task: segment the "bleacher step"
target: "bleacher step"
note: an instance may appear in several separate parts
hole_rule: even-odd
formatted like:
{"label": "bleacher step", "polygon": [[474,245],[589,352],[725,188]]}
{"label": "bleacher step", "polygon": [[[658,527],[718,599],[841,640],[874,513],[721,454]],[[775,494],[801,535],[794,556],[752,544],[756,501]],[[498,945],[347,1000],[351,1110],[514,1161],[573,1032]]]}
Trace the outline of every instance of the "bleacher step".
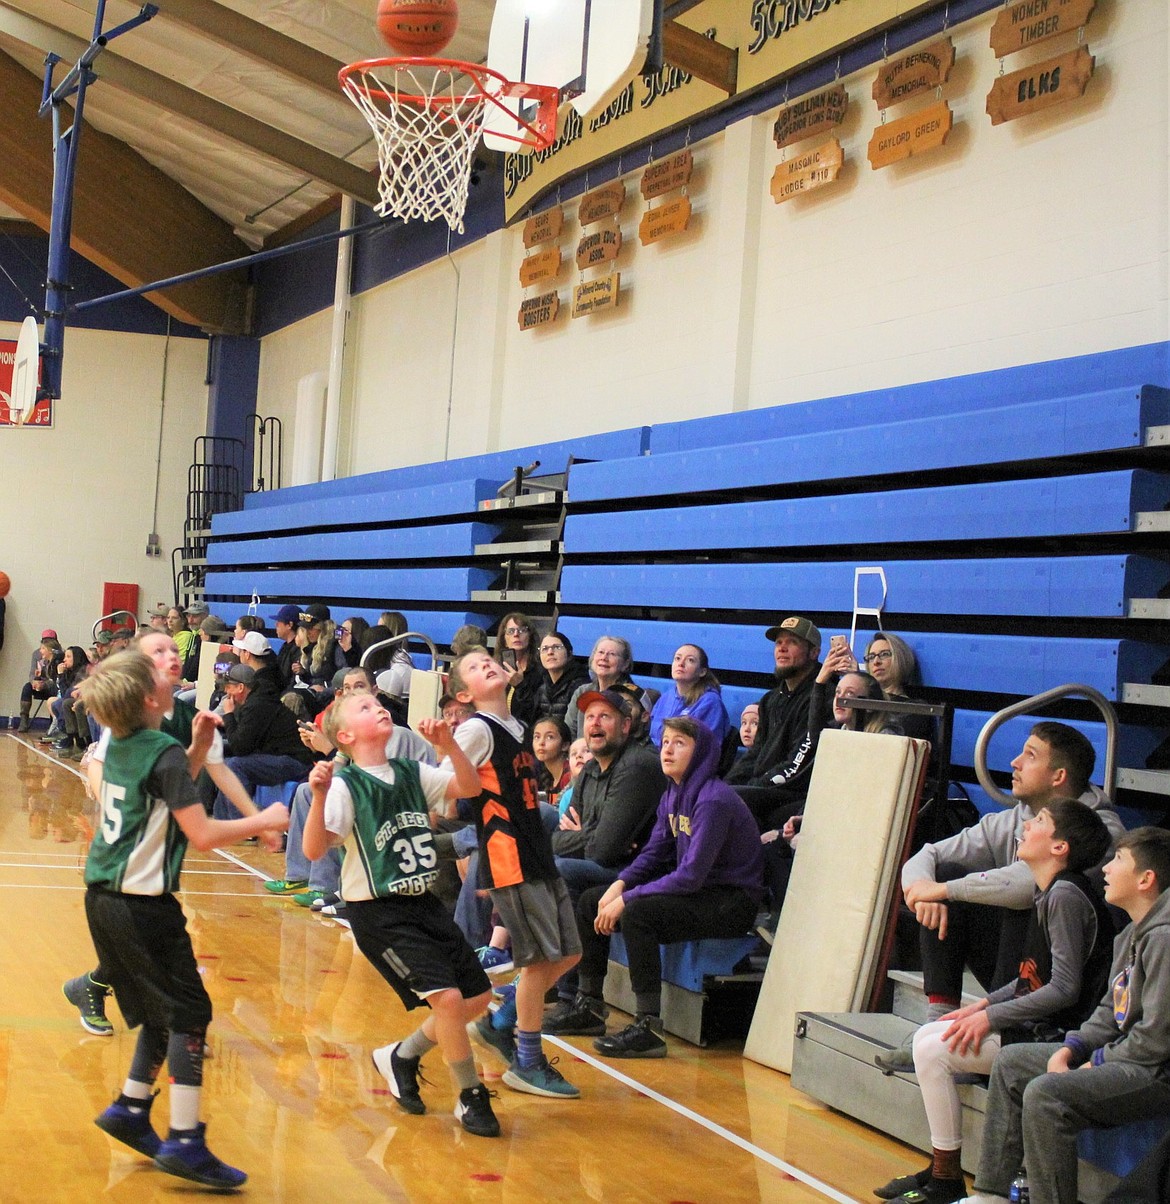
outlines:
{"label": "bleacher step", "polygon": [[474,551],[476,556],[487,557],[555,555],[559,553],[561,546],[559,540],[537,539],[509,542],[475,544]]}
{"label": "bleacher step", "polygon": [[479,511],[495,511],[555,506],[568,501],[567,497],[559,492],[550,491],[537,493],[526,493],[518,497],[491,498],[482,500],[479,504]]}
{"label": "bleacher step", "polygon": [[1170,771],[1124,768],[1118,770],[1117,784],[1121,788],[1166,796],[1170,794]]}
{"label": "bleacher step", "polygon": [[1151,425],[1146,428],[1144,436],[1144,446],[1149,447],[1158,447],[1170,445],[1170,425]]}
{"label": "bleacher step", "polygon": [[1131,704],[1164,707],[1170,707],[1170,686],[1162,686],[1143,683],[1128,683],[1123,683],[1122,694],[1122,702]]}
{"label": "bleacher step", "polygon": [[[923,990],[923,977],[921,971],[893,969],[886,975],[894,985],[892,1010],[894,1015],[920,1026],[927,1021],[928,1002]],[[975,978],[968,973],[964,976],[962,1001],[964,1005],[978,1001],[986,995]]]}
{"label": "bleacher step", "polygon": [[1155,511],[1151,512],[1137,512],[1134,517],[1134,532],[1139,533],[1161,533],[1170,532],[1170,511]]}
{"label": "bleacher step", "polygon": [[1170,620],[1170,599],[1154,598],[1135,598],[1130,600],[1128,608],[1128,617],[1134,619],[1145,619]]}
{"label": "bleacher step", "polygon": [[556,591],[512,589],[514,590],[471,590],[471,602],[528,603],[551,605],[556,601]]}

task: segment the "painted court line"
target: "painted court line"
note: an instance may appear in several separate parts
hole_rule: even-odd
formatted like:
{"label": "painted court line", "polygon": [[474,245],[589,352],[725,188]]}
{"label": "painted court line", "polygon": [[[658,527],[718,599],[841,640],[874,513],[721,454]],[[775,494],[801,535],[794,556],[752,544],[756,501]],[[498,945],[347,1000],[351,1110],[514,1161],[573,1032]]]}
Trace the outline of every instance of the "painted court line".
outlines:
{"label": "painted court line", "polygon": [[84,773],[73,765],[63,762],[56,757],[45,752],[36,744],[10,732],[7,737],[13,740],[34,752],[53,765],[69,772],[83,781],[85,777]]}
{"label": "painted court line", "polygon": [[681,1116],[701,1126],[739,1148],[808,1186],[821,1195],[840,1204],[856,1204],[855,1200],[762,1149],[709,1119],[598,1060],[578,1048],[555,1036],[543,1033],[542,1040],[557,1046],[573,1057],[579,1059],[648,1097]]}
{"label": "painted court line", "polygon": [[[254,892],[238,891],[196,891],[181,889],[176,894],[180,899],[184,897],[208,897],[213,898],[236,897],[256,900],[263,898]],[[56,885],[44,883],[34,884],[0,883],[0,890],[12,889],[17,890],[23,889],[47,891],[51,890],[84,892],[86,888],[84,883],[79,883],[75,886],[65,885]]]}
{"label": "painted court line", "polygon": [[213,850],[216,855],[242,868],[252,875],[258,878],[262,881],[268,881],[268,875],[227,850],[222,848]]}

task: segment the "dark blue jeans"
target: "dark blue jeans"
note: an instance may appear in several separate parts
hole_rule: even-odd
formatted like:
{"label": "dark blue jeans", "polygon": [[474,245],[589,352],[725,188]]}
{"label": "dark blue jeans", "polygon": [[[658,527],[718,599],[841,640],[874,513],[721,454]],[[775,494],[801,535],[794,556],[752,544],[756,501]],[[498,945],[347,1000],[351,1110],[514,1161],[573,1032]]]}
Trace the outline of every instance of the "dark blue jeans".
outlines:
{"label": "dark blue jeans", "polygon": [[[309,767],[293,756],[259,753],[225,758],[225,765],[235,773],[248,793],[253,795],[257,785],[277,785],[290,781],[303,781],[308,777]],[[213,807],[213,816],[218,819],[233,819],[242,817],[236,807],[229,802],[222,792],[218,792]]]}

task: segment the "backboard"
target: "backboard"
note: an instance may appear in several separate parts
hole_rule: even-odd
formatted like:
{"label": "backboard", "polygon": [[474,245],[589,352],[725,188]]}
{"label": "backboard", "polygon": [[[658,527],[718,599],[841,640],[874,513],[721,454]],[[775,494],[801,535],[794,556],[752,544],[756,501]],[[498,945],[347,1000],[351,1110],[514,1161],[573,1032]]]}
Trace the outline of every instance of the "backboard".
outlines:
{"label": "backboard", "polygon": [[19,425],[27,422],[32,415],[37,399],[37,390],[39,375],[39,339],[37,323],[33,317],[29,316],[23,320],[19,334],[13,367],[12,388],[8,403],[13,423]]}
{"label": "backboard", "polygon": [[[513,81],[549,85],[562,89],[562,103],[569,102],[583,117],[601,110],[644,68],[649,51],[661,34],[661,5],[659,0],[497,0],[488,42],[487,65]],[[515,141],[499,136],[510,128],[509,112],[524,112],[524,100],[507,100],[507,110],[489,114],[484,128],[484,143],[490,150],[515,151]]]}

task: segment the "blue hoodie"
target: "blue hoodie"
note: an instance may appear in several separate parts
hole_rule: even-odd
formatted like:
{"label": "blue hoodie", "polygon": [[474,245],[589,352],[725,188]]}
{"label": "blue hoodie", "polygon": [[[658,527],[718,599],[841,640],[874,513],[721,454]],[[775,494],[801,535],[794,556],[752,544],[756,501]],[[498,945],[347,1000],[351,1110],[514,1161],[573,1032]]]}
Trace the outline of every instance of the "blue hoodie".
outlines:
{"label": "blue hoodie", "polygon": [[709,887],[738,887],[748,892],[758,902],[763,896],[763,855],[757,823],[736,792],[716,777],[721,745],[711,731],[700,724],[694,754],[681,783],[668,785],[657,810],[654,828],[643,851],[620,875],[626,886],[625,901],[650,894],[687,895]]}

